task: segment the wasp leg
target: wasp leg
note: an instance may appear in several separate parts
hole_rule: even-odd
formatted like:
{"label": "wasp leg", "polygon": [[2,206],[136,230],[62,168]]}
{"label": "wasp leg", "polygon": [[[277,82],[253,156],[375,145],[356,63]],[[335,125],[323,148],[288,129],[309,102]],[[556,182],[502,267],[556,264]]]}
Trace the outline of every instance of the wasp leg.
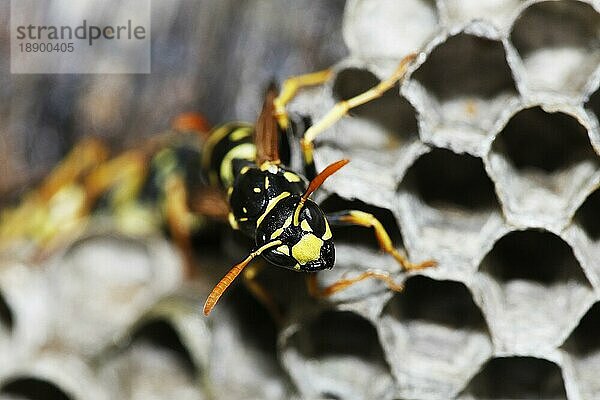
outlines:
{"label": "wasp leg", "polygon": [[279,94],[273,101],[275,109],[274,112],[280,128],[284,130],[288,128],[289,122],[286,106],[295,96],[300,89],[310,86],[320,85],[328,81],[332,76],[332,69],[327,69],[303,75],[290,77],[283,82],[281,90]]}
{"label": "wasp leg", "polygon": [[418,270],[435,266],[437,262],[430,260],[420,263],[412,263],[403,255],[395,249],[389,236],[382,224],[376,217],[371,214],[357,210],[349,210],[326,215],[331,225],[354,225],[373,228],[377,240],[381,250],[393,256],[396,261],[406,270]]}
{"label": "wasp leg", "polygon": [[310,127],[304,134],[301,144],[305,164],[308,171],[314,169],[313,150],[314,146],[313,143],[317,136],[327,129],[348,113],[352,109],[376,99],[380,97],[387,91],[396,85],[403,77],[410,63],[415,59],[417,55],[413,53],[402,59],[395,71],[389,78],[383,80],[374,87],[349,99],[338,102],[325,116]]}
{"label": "wasp leg", "polygon": [[[49,248],[52,241],[59,242],[61,238],[68,239],[83,226],[83,222],[88,212],[85,206],[85,197],[84,192],[79,184],[84,176],[103,162],[108,156],[108,149],[101,140],[93,138],[88,138],[78,143],[48,176],[39,187],[25,197],[21,204],[10,211],[3,213],[0,229],[0,240],[4,246],[14,240],[26,240],[35,242],[38,248],[38,253],[42,253],[45,247]],[[50,217],[59,214],[52,212],[53,207],[60,207],[60,219]]]}
{"label": "wasp leg", "polygon": [[103,194],[110,189],[116,189],[113,197],[114,202],[117,203],[133,199],[137,196],[146,177],[146,158],[142,152],[132,150],[124,153],[121,155],[100,165],[85,178],[85,184],[88,210],[92,208],[97,199]]}
{"label": "wasp leg", "polygon": [[51,173],[44,181],[38,191],[41,197],[44,201],[48,200],[62,188],[75,182],[91,170],[98,166],[108,158],[108,148],[98,139],[91,138],[78,143],[67,156]]}
{"label": "wasp leg", "polygon": [[195,265],[191,240],[191,234],[194,222],[196,216],[191,212],[188,206],[188,196],[184,181],[180,176],[175,175],[168,178],[165,184],[165,210],[167,227],[173,238],[177,246],[182,252],[184,259],[184,264],[185,272],[187,277],[194,277]]}
{"label": "wasp leg", "polygon": [[316,298],[323,298],[328,297],[357,283],[369,279],[373,279],[381,281],[387,285],[389,289],[398,292],[403,291],[403,285],[394,281],[394,280],[389,274],[380,272],[370,271],[366,271],[354,277],[341,279],[324,288],[320,288],[317,281],[317,277],[316,273],[307,275],[307,287],[310,295]]}
{"label": "wasp leg", "polygon": [[258,282],[257,277],[264,269],[267,264],[264,262],[260,262],[248,266],[243,273],[243,282],[255,298],[265,307],[272,317],[277,323],[282,323],[283,319],[283,316],[280,309],[271,293],[261,284]]}

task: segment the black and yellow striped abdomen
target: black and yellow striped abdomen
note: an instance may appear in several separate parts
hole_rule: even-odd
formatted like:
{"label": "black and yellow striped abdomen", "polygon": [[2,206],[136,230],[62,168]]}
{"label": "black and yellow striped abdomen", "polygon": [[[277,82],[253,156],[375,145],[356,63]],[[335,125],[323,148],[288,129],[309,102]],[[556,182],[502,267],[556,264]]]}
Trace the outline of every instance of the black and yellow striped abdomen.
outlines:
{"label": "black and yellow striped abdomen", "polygon": [[219,186],[226,190],[232,187],[235,177],[244,163],[254,162],[256,155],[256,147],[253,140],[254,130],[253,125],[242,122],[232,122],[216,127],[211,133],[203,147],[202,158],[202,165],[203,173],[207,178],[210,184],[215,186]]}
{"label": "black and yellow striped abdomen", "polygon": [[[229,222],[234,229],[238,229],[248,236],[263,244],[267,241],[280,240],[281,246],[266,251],[263,255],[274,264],[296,270],[311,271],[330,268],[334,261],[334,253],[329,226],[323,213],[317,205],[307,200],[296,221],[291,217],[307,188],[308,182],[305,177],[283,166],[280,162],[265,161],[259,166],[256,162],[256,148],[253,142],[254,137],[253,126],[248,124],[236,122],[226,124],[216,128],[208,138],[203,150],[203,170],[212,185],[219,185],[227,192],[230,209]],[[279,144],[286,147],[286,142]]]}

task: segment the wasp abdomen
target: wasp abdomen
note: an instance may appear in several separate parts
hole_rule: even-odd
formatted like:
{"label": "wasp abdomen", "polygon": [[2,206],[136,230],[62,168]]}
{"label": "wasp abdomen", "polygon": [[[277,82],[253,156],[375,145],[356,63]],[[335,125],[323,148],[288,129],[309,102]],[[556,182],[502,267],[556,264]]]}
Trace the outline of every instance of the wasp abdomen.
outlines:
{"label": "wasp abdomen", "polygon": [[242,122],[232,122],[216,127],[210,135],[203,147],[202,162],[202,169],[210,184],[227,189],[232,186],[235,179],[236,172],[234,166],[240,161],[253,162],[256,157],[256,147],[253,141],[254,129],[253,125]]}

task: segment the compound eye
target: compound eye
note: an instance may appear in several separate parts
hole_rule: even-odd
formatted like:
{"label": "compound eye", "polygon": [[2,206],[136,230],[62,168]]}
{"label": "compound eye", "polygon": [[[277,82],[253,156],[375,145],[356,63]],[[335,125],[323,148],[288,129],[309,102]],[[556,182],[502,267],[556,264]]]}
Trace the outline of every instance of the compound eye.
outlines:
{"label": "compound eye", "polygon": [[325,216],[322,210],[312,201],[308,200],[306,203],[300,219],[301,221],[301,226],[303,230],[313,232],[314,235],[320,238],[324,236],[327,228],[326,223]]}

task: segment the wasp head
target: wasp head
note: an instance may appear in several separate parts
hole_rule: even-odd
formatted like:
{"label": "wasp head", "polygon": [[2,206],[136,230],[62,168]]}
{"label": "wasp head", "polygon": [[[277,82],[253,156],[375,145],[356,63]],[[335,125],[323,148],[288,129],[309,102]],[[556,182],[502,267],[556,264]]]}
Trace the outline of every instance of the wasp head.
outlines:
{"label": "wasp head", "polygon": [[261,254],[270,262],[279,266],[299,271],[312,272],[332,268],[335,261],[335,253],[331,230],[324,214],[318,205],[309,199],[304,200],[298,195],[289,195],[279,201],[275,207],[266,215],[257,228],[255,237],[257,246],[261,246],[274,241],[281,241],[280,245],[268,249]]}

